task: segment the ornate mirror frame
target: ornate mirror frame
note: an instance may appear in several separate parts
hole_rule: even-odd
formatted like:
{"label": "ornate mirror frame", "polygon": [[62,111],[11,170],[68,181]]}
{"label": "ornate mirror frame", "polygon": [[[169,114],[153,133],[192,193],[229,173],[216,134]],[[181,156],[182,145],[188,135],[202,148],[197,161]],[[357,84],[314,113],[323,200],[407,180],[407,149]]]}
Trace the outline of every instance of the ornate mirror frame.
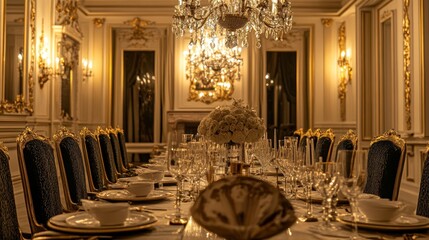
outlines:
{"label": "ornate mirror frame", "polygon": [[[23,76],[22,89],[22,93],[15,96],[13,101],[5,99],[5,85],[6,79],[5,75],[6,63],[5,59],[3,58],[0,63],[0,114],[14,113],[33,114],[33,89],[34,81],[33,74],[34,76],[35,53],[35,11],[36,13],[35,4],[35,0],[26,1],[25,1],[24,22],[24,39],[22,61],[22,72]],[[6,46],[6,0],[1,0],[0,3],[0,27],[0,56],[5,56]]]}

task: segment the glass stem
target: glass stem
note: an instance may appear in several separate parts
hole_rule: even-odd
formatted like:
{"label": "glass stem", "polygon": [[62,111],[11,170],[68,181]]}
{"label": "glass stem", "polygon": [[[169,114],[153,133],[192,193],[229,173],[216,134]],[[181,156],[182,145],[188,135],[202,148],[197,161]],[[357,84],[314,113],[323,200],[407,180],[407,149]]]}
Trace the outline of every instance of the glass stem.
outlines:
{"label": "glass stem", "polygon": [[312,217],[312,206],[311,202],[312,200],[311,194],[312,188],[312,184],[308,184],[306,187],[306,199],[307,197],[306,201],[307,213],[306,212],[307,217]]}
{"label": "glass stem", "polygon": [[181,216],[181,196],[183,191],[182,186],[183,188],[183,180],[182,178],[178,178],[177,180],[176,197],[175,203],[176,207],[176,213],[175,213],[178,218]]}
{"label": "glass stem", "polygon": [[353,197],[349,199],[349,202],[351,209],[353,220],[353,236],[357,237],[358,235],[358,230],[357,221],[358,215],[357,211],[358,211],[356,204],[356,198]]}

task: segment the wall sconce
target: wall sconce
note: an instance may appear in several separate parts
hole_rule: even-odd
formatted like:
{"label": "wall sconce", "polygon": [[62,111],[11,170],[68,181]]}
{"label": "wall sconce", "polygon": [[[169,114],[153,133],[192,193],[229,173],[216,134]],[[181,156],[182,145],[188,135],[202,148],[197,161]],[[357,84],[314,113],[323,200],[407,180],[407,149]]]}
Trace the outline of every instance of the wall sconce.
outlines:
{"label": "wall sconce", "polygon": [[92,66],[92,61],[88,61],[87,59],[83,58],[82,63],[82,67],[83,81],[84,81],[88,78],[92,77],[93,75],[92,69],[93,65]]}
{"label": "wall sconce", "polygon": [[188,101],[200,101],[209,104],[215,101],[231,100],[234,89],[234,81],[239,81],[241,77],[241,67],[242,63],[241,52],[241,47],[225,48],[224,41],[212,36],[206,36],[205,40],[200,44],[193,44],[192,41],[189,45],[189,50],[185,51],[186,67],[186,79],[191,82],[189,90]]}
{"label": "wall sconce", "polygon": [[351,83],[352,77],[352,67],[350,66],[351,50],[345,50],[345,37],[346,39],[345,30],[345,23],[343,22],[339,29],[339,33],[338,37],[339,45],[340,55],[337,62],[339,69],[339,76],[340,76],[338,88],[338,97],[340,100],[340,116],[342,121],[345,121],[346,117],[346,98],[347,84]]}
{"label": "wall sconce", "polygon": [[65,74],[65,61],[63,57],[56,57],[55,71],[55,75],[59,76],[64,79],[68,77]]}
{"label": "wall sconce", "polygon": [[45,40],[43,28],[43,20],[42,22],[42,30],[40,38],[39,55],[38,64],[39,68],[39,72],[38,76],[39,82],[40,87],[43,88],[44,84],[48,81],[53,73],[53,69],[52,69],[50,60],[49,55],[49,51],[47,47],[45,45]]}

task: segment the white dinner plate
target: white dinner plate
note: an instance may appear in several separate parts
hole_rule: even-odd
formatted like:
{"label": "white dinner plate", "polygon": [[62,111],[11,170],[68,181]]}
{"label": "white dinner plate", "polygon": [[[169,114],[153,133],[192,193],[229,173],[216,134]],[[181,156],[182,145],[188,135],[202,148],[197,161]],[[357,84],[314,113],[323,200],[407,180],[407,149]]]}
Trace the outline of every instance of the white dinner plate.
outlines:
{"label": "white dinner plate", "polygon": [[[362,228],[378,230],[395,230],[399,231],[404,230],[410,230],[429,229],[429,218],[424,217],[416,215],[403,215],[392,221],[386,222],[371,221],[369,220],[363,221],[365,220],[359,220],[357,223],[358,227]],[[353,219],[351,215],[339,216],[339,221],[347,225],[353,226]]]}
{"label": "white dinner plate", "polygon": [[152,191],[149,195],[145,196],[136,196],[128,191],[129,190],[121,189],[115,189],[111,190],[108,190],[97,193],[97,197],[104,200],[113,201],[147,201],[162,200],[167,198],[172,195],[171,194],[163,191]]}
{"label": "white dinner plate", "polygon": [[88,213],[84,212],[75,212],[73,213],[69,213],[57,215],[51,218],[48,222],[48,227],[51,229],[65,232],[74,233],[82,233],[86,234],[99,233],[114,233],[134,231],[150,228],[157,222],[157,218],[150,214],[145,212],[130,212],[130,215],[127,219],[122,225],[106,226],[100,226],[99,222],[93,218]]}
{"label": "white dinner plate", "polygon": [[110,226],[103,226],[99,224],[101,223],[89,214],[85,212],[81,212],[67,218],[66,218],[65,222],[69,225],[73,227],[82,228],[89,228],[93,229],[98,228],[127,227],[131,227],[148,224],[153,223],[155,219],[153,216],[146,214],[141,214],[141,212],[130,212],[129,215],[123,224]]}

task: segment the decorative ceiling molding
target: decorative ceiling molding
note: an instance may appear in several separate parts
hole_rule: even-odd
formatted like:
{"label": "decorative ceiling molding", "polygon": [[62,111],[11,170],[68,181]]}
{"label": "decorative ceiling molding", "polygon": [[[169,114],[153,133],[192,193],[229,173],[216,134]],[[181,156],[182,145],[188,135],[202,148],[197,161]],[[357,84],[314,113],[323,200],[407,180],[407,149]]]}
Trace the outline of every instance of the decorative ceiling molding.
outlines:
{"label": "decorative ceiling molding", "polygon": [[[177,3],[177,1],[171,0],[159,0],[155,1],[141,0],[132,0],[128,1],[118,0],[84,0],[79,6],[80,10],[87,16],[125,16],[134,15],[155,16],[153,15],[162,16],[172,16],[174,11],[174,7]],[[358,0],[292,0],[292,5],[294,16],[338,16],[345,12],[345,11]]]}

